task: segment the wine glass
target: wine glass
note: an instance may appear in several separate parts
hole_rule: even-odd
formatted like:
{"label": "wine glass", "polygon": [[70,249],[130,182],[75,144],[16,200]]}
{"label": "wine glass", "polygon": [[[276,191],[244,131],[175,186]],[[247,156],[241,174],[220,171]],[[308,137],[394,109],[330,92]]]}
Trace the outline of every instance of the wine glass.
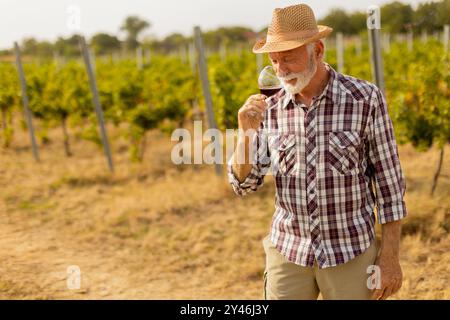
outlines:
{"label": "wine glass", "polygon": [[272,66],[267,66],[263,68],[263,69],[260,73],[259,77],[258,78],[258,83],[260,91],[260,93],[265,95],[265,96],[269,97],[277,93],[282,87],[281,83],[276,74]]}
{"label": "wine glass", "polygon": [[[281,83],[276,74],[272,66],[265,66],[260,73],[258,79],[258,84],[260,93],[264,95],[268,98],[277,93],[282,87]],[[253,111],[249,112],[252,117],[256,117],[257,113]]]}

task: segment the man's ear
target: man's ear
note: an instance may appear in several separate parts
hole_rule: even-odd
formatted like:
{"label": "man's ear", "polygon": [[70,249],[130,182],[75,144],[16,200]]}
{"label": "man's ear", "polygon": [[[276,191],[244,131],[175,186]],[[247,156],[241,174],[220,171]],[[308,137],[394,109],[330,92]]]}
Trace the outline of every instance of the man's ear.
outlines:
{"label": "man's ear", "polygon": [[315,48],[315,52],[317,60],[318,59],[322,59],[324,54],[324,45],[321,39],[316,42]]}

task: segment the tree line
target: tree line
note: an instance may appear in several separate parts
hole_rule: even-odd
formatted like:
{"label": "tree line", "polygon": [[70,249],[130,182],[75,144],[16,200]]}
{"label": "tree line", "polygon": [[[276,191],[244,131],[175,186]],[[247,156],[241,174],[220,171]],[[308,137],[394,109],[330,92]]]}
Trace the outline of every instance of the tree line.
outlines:
{"label": "tree line", "polygon": [[[96,55],[102,55],[123,52],[132,52],[139,47],[163,54],[186,49],[193,41],[192,36],[187,36],[180,33],[173,33],[161,39],[149,37],[142,37],[143,32],[151,28],[151,23],[138,16],[129,16],[123,22],[118,31],[125,33],[125,38],[121,41],[117,34],[97,33],[90,38],[90,44]],[[388,3],[381,6],[382,31],[393,33],[401,33],[412,32],[417,34],[424,32],[430,33],[442,30],[444,24],[448,24],[450,20],[450,0],[440,0],[442,1],[420,3],[416,8],[398,1]],[[230,27],[222,27],[207,31],[203,34],[205,46],[210,49],[216,51],[224,47],[245,47],[254,42],[258,36],[263,36],[268,29],[256,30],[241,26],[232,26]],[[56,55],[67,57],[79,56],[79,44],[78,35],[75,34],[69,37],[59,37],[55,42],[45,41],[39,41],[33,38],[22,39],[21,47],[24,54],[32,56],[52,58]],[[340,8],[330,9],[326,16],[318,20],[318,23],[332,26],[336,32],[352,35],[366,32],[366,12],[362,11],[348,12]],[[12,55],[12,49],[0,51],[0,55]]]}

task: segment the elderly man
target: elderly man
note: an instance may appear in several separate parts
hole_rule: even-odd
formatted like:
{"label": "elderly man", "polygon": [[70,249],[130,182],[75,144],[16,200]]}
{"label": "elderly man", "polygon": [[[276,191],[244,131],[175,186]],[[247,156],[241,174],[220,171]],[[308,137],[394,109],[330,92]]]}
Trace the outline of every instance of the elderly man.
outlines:
{"label": "elderly man", "polygon": [[[374,84],[337,72],[323,60],[324,45],[321,39],[332,33],[330,27],[317,25],[313,11],[305,4],[275,9],[266,39],[257,42],[252,50],[256,53],[267,53],[283,87],[278,93],[269,98],[263,95],[251,95],[237,114],[240,132],[237,149],[228,163],[228,178],[235,192],[240,196],[257,191],[263,184],[264,178],[270,167],[276,184],[275,209],[269,235],[262,240],[267,259],[264,277],[264,299],[317,299],[320,292],[324,299],[385,299],[399,290],[402,283],[402,272],[399,262],[400,220],[407,215],[404,198],[406,187],[400,163],[392,124],[383,94]],[[382,226],[382,238],[380,246],[375,241],[375,220]]]}

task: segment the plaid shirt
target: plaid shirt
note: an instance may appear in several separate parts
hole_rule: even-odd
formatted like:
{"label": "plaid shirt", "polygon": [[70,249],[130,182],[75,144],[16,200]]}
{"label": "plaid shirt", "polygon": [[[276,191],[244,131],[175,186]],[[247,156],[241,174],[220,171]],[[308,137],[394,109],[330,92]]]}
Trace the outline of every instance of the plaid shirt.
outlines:
{"label": "plaid shirt", "polygon": [[232,167],[233,158],[228,161],[228,178],[236,194],[242,196],[256,191],[263,185],[264,177],[269,173],[273,174],[276,186],[275,209],[271,224],[270,239],[279,251],[289,261],[302,266],[313,266],[315,261],[321,269],[342,264],[363,253],[374,240],[376,215],[379,223],[383,224],[401,219],[407,215],[404,197],[406,186],[400,163],[392,122],[389,116],[385,99],[381,92],[374,84],[346,75],[338,73],[329,65],[325,64],[330,76],[328,83],[321,95],[313,99],[311,107],[296,103],[292,96],[283,90],[267,100],[268,105],[263,122],[252,140],[252,171],[241,184],[237,179]]}

